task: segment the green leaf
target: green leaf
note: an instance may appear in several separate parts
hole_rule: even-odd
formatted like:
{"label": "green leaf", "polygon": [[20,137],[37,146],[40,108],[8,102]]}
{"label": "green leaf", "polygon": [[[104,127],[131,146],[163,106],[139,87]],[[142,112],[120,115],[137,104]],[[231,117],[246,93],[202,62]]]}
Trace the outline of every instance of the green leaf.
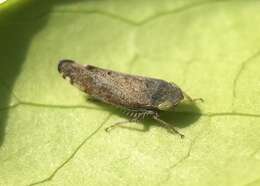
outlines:
{"label": "green leaf", "polygon": [[[0,185],[6,186],[29,185],[144,185],[235,186],[239,185],[256,186],[260,185],[260,27],[259,1],[175,0],[123,1],[113,0],[101,1],[97,0],[53,1],[28,0],[24,1],[10,0],[0,5],[0,140]],[[160,78],[176,83],[191,96],[204,98],[205,102],[194,105],[190,103],[180,105],[174,113],[163,114],[164,119],[175,124],[185,136],[184,140],[170,133],[164,128],[151,121],[147,121],[143,124],[131,123],[107,133],[103,130],[117,121],[125,120],[124,116],[113,107],[87,100],[85,95],[62,79],[57,71],[58,60],[65,58],[73,59],[83,64],[90,64],[123,72]]]}

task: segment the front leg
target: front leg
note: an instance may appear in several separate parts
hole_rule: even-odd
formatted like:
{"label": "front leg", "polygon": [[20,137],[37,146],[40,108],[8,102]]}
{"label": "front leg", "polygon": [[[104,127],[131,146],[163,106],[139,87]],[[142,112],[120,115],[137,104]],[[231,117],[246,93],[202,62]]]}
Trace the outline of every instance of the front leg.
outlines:
{"label": "front leg", "polygon": [[[182,90],[182,93],[183,95],[188,101],[193,102],[199,101],[204,102],[204,99],[202,98],[193,98],[187,94],[187,93]],[[172,82],[170,83],[174,86],[176,86],[176,84]]]}
{"label": "front leg", "polygon": [[194,102],[199,101],[204,102],[204,99],[202,98],[193,98],[188,95],[188,94],[183,91],[182,92],[185,98],[191,102]]}

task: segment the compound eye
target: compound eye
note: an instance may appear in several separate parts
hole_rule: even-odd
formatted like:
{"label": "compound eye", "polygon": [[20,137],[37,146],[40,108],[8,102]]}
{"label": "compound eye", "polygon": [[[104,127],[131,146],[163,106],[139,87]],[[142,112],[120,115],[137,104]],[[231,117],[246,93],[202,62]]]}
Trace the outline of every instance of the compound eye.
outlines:
{"label": "compound eye", "polygon": [[65,69],[67,65],[70,64],[74,63],[74,61],[67,59],[63,59],[62,61],[61,59],[58,65],[58,70],[61,74],[62,72],[64,69],[64,67]]}
{"label": "compound eye", "polygon": [[165,101],[163,102],[158,105],[158,109],[161,110],[168,110],[172,108],[173,106],[172,102],[168,101]]}

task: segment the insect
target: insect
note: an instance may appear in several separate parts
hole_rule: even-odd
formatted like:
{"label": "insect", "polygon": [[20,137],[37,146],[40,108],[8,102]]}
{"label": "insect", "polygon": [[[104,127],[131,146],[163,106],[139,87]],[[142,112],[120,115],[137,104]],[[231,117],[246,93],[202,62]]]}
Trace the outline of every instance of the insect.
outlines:
{"label": "insect", "polygon": [[72,60],[66,59],[60,61],[58,65],[58,71],[62,74],[63,78],[69,79],[71,84],[77,87],[82,91],[86,93],[91,97],[95,99],[124,109],[130,118],[129,120],[116,123],[107,128],[106,131],[110,130],[116,126],[125,123],[136,121],[149,117],[155,120],[170,131],[178,134],[182,137],[185,137],[169,123],[161,119],[159,113],[161,111],[166,111],[171,110],[179,104],[185,97],[190,101],[202,100],[201,98],[193,99],[184,92],[175,84],[159,79],[146,77],[127,74],[105,69],[90,65],[82,65],[75,62]]}

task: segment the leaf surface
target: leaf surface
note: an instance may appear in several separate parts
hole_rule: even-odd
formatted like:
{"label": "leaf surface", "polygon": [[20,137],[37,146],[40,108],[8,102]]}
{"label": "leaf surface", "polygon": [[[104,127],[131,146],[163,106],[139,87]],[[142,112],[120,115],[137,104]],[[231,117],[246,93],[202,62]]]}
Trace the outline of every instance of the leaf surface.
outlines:
{"label": "leaf surface", "polygon": [[[235,186],[239,185],[256,186],[260,185],[260,37],[259,13],[260,2],[251,0],[247,1],[220,1],[176,0],[122,1],[112,0],[102,1],[96,0],[58,1],[22,1],[10,0],[0,5],[0,123],[0,185],[6,186],[21,185],[144,185]],[[180,105],[175,112],[162,114],[164,119],[175,124],[186,137],[181,140],[178,135],[173,135],[151,121],[147,121],[142,124],[132,123],[106,133],[104,129],[114,123],[126,119],[118,110],[106,105],[87,100],[85,95],[62,79],[57,71],[58,60],[65,58],[73,59],[82,64],[90,64],[127,73],[155,77],[175,82],[191,96],[204,98],[205,102],[194,105],[189,103]]]}

